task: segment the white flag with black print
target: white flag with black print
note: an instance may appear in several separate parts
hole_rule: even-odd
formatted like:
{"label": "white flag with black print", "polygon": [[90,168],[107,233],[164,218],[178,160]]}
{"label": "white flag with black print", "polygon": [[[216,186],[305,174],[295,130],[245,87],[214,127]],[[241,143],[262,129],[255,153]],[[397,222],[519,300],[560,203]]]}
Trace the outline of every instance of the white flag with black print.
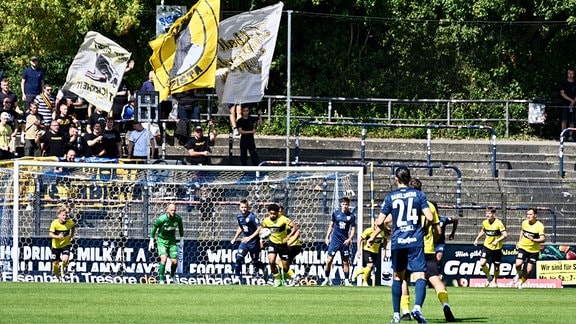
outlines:
{"label": "white flag with black print", "polygon": [[72,63],[69,68],[66,80],[63,89],[68,90],[83,98],[93,105],[101,108],[105,111],[109,112],[112,106],[113,100],[121,83],[126,67],[131,55],[132,54],[113,41],[102,35],[96,32],[89,31],[86,35],[82,44]]}

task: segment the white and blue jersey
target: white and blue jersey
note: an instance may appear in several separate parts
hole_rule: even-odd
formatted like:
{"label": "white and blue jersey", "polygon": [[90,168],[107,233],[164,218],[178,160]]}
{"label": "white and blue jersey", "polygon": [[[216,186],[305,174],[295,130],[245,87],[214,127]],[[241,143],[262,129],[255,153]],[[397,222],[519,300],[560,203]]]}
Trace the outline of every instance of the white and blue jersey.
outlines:
{"label": "white and blue jersey", "polygon": [[331,219],[333,226],[328,249],[328,256],[334,256],[336,252],[340,251],[343,259],[348,259],[350,255],[349,247],[343,243],[348,239],[350,230],[352,227],[356,228],[356,218],[355,214],[350,211],[345,213],[341,210],[337,210],[332,213]]}
{"label": "white and blue jersey", "polygon": [[[258,228],[262,224],[258,218],[254,213],[250,212],[248,215],[238,214],[237,217],[238,224],[242,230],[244,237],[248,237],[254,234],[254,233]],[[259,246],[259,237],[257,234],[254,238],[247,243],[247,246],[251,248],[255,245]]]}
{"label": "white and blue jersey", "polygon": [[333,242],[338,244],[342,244],[348,239],[349,233],[351,227],[356,227],[356,218],[355,214],[350,211],[345,213],[341,210],[337,210],[332,213],[331,220],[333,223],[333,229],[330,240],[331,244]]}
{"label": "white and blue jersey", "polygon": [[393,219],[392,225],[391,246],[391,250],[423,246],[423,237],[424,235],[421,221],[421,217],[424,209],[429,208],[426,196],[423,192],[412,188],[405,187],[396,189],[387,195],[381,210],[382,214],[386,215],[391,214]]}

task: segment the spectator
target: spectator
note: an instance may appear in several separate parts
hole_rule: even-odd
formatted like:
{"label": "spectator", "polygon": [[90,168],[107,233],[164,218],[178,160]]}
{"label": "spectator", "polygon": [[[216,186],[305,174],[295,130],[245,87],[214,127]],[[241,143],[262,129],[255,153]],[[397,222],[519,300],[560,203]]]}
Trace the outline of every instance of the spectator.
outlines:
{"label": "spectator", "polygon": [[9,98],[12,103],[15,111],[19,113],[19,114],[23,112],[24,111],[21,111],[18,105],[18,99],[15,93],[10,90],[10,84],[8,79],[0,79],[0,102],[4,102],[4,98]]}
{"label": "spectator", "polygon": [[133,126],[133,130],[130,134],[128,145],[128,158],[141,159],[147,160],[149,156],[150,152],[153,152],[155,148],[154,138],[150,131],[144,128],[141,122],[135,122]]}
{"label": "spectator", "polygon": [[24,109],[27,110],[31,102],[35,100],[36,96],[40,95],[45,86],[44,82],[45,76],[43,70],[38,67],[38,59],[35,55],[30,58],[30,66],[25,69],[22,74],[21,89],[22,94],[24,103]]}
{"label": "spectator", "polygon": [[[51,85],[45,83],[42,93],[35,97],[34,101],[38,106],[38,113],[42,115],[44,123],[49,124],[53,119],[53,112],[55,108],[55,100],[52,96],[52,91],[53,89]],[[28,108],[29,104],[25,106]]]}
{"label": "spectator", "polygon": [[93,132],[93,128],[96,123],[100,124],[102,130],[103,129],[104,129],[108,115],[109,114],[100,107],[96,107],[94,112],[90,114],[90,115],[86,129],[87,133],[91,133]]}
{"label": "spectator", "polygon": [[68,111],[69,115],[81,120],[87,119],[87,113],[86,109],[80,109],[84,104],[84,100],[80,97],[74,93],[68,90],[63,89],[59,89],[57,93],[55,103],[55,107],[60,107],[63,103],[68,107]]}
{"label": "spectator", "polygon": [[[82,140],[78,127],[75,125],[70,125],[67,130],[68,137],[68,141],[65,144],[65,152],[68,152],[69,150],[73,150],[77,153],[75,154],[80,154],[83,152],[82,147]],[[61,134],[65,134],[61,129]]]}
{"label": "spectator", "polygon": [[154,82],[154,71],[150,71],[148,75],[148,80],[144,81],[140,89],[140,91],[155,91]]}
{"label": "spectator", "polygon": [[235,136],[239,136],[240,135],[237,129],[237,123],[236,125],[237,120],[241,118],[241,114],[242,104],[238,104],[237,103],[233,104],[229,104],[228,106],[230,114],[229,119],[230,117],[230,125],[233,131],[233,135]]}
{"label": "spectator", "polygon": [[42,116],[38,112],[38,106],[35,102],[31,102],[29,109],[29,113],[26,117],[25,130],[25,139],[24,156],[34,156],[36,157],[41,156],[41,152],[40,147],[36,141],[37,136],[43,134],[44,126],[42,120]]}
{"label": "spectator", "polygon": [[[574,125],[575,116],[573,108],[576,103],[576,91],[575,70],[571,68],[567,70],[567,79],[561,82],[561,86],[560,93],[564,103],[564,107],[562,109],[561,131],[567,128],[567,125],[572,128]],[[568,141],[574,141],[571,130],[569,133]]]}
{"label": "spectator", "polygon": [[8,121],[12,129],[11,139],[10,140],[9,147],[11,152],[16,152],[16,137],[17,133],[20,128],[18,120],[20,117],[18,113],[13,109],[14,105],[10,98],[6,97],[3,101],[3,108],[0,113],[5,112],[9,114],[10,116]]}
{"label": "spectator", "polygon": [[77,130],[78,129],[80,125],[78,121],[74,117],[69,115],[68,111],[69,107],[66,104],[62,103],[59,108],[58,110],[58,114],[55,114],[54,119],[59,123],[60,127],[60,132],[64,134],[64,133],[68,133],[69,130],[71,126],[75,126]]}
{"label": "spectator", "polygon": [[119,132],[115,127],[114,121],[112,117],[108,117],[106,120],[106,126],[102,133],[102,142],[104,150],[102,157],[109,158],[120,158],[122,155],[122,139]]}
{"label": "spectator", "polygon": [[150,131],[153,137],[154,145],[154,150],[152,150],[151,154],[153,159],[157,159],[160,157],[159,154],[159,149],[163,142],[162,135],[159,125],[155,123],[147,124],[149,123],[142,123],[142,127]]}
{"label": "spectator", "polygon": [[199,126],[200,114],[200,107],[197,98],[197,89],[186,91],[187,92],[176,93],[171,96],[178,102],[177,119],[185,119],[194,121],[195,126]]}
{"label": "spectator", "polygon": [[254,166],[258,166],[260,162],[256,149],[254,135],[256,132],[256,127],[262,125],[262,111],[258,109],[258,118],[250,116],[250,108],[247,106],[242,106],[242,117],[237,120],[236,124],[238,132],[241,136],[240,141],[240,157],[242,166],[247,166],[247,156],[249,150],[250,154],[251,160]]}
{"label": "spectator", "polygon": [[121,131],[128,132],[132,130],[133,128],[134,123],[133,121],[136,108],[135,101],[131,98],[125,106],[124,106],[120,115],[121,123],[122,123],[120,128]]}
{"label": "spectator", "polygon": [[88,157],[101,157],[104,153],[102,127],[99,123],[95,123],[93,127],[93,132],[86,134],[84,139],[86,143],[86,149],[84,155]]}
{"label": "spectator", "polygon": [[122,82],[119,87],[115,97],[114,97],[111,110],[109,115],[115,119],[121,119],[122,110],[124,106],[128,104],[128,100],[130,97],[130,92],[126,84]]}
{"label": "spectator", "polygon": [[51,121],[49,131],[45,132],[41,137],[37,137],[38,141],[39,142],[44,156],[51,156],[62,157],[65,152],[66,145],[69,140],[68,134],[61,134],[59,131],[59,125],[57,121]]}
{"label": "spectator", "polygon": [[10,114],[3,112],[0,115],[0,160],[13,158],[13,152],[10,151],[9,146],[10,141],[12,137],[13,131],[9,123]]}
{"label": "spectator", "polygon": [[201,126],[196,126],[194,132],[193,136],[190,138],[185,147],[188,149],[188,155],[189,153],[188,161],[190,164],[201,165],[207,165],[211,164],[210,156],[211,154],[211,150],[210,146],[213,146],[217,135],[217,133],[214,127],[213,121],[209,121],[210,135],[208,136],[203,135],[203,130]]}

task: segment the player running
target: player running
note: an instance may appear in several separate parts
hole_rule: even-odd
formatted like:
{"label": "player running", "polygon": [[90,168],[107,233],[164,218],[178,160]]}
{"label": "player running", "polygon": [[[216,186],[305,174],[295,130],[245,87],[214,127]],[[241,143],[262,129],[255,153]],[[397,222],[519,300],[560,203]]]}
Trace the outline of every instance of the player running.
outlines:
{"label": "player running", "polygon": [[[486,235],[483,246],[479,265],[486,276],[487,280],[485,284],[485,288],[492,284],[497,288],[497,281],[499,277],[500,267],[502,256],[503,241],[507,238],[508,234],[505,226],[501,220],[496,218],[496,209],[492,207],[488,207],[486,210],[486,218],[482,223],[482,227],[475,240],[473,245],[477,246],[479,240],[482,236]],[[487,264],[488,259],[494,264],[494,272],[492,276],[490,273],[490,268]]]}

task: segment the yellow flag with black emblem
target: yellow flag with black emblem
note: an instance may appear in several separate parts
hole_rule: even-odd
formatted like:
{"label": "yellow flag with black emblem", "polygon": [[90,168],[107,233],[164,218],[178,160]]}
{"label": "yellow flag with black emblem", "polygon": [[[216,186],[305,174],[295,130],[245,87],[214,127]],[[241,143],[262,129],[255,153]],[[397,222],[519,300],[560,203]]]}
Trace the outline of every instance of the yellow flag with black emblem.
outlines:
{"label": "yellow flag with black emblem", "polygon": [[155,74],[154,86],[156,91],[159,91],[160,100],[166,100],[171,94],[183,92],[198,88],[213,88],[215,84],[216,60],[216,52],[220,11],[220,0],[199,0],[186,14],[175,21],[168,31],[149,43],[153,51],[150,62]]}

